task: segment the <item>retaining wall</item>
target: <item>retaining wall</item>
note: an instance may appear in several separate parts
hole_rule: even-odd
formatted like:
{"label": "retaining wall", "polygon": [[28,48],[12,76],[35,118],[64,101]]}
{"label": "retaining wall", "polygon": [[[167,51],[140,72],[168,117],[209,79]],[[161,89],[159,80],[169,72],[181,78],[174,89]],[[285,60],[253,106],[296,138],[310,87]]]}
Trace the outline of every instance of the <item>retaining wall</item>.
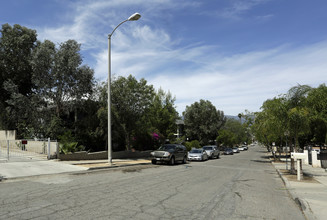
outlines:
{"label": "retaining wall", "polygon": [[[60,154],[58,155],[58,159],[63,160],[101,160],[108,159],[108,153],[107,151],[95,152],[90,153],[85,151],[82,151],[73,153],[65,154]],[[151,157],[150,152],[152,151],[121,151],[119,152],[113,152],[112,154],[112,158],[115,159],[146,159]]]}
{"label": "retaining wall", "polygon": [[16,130],[0,130],[0,140],[16,140]]}

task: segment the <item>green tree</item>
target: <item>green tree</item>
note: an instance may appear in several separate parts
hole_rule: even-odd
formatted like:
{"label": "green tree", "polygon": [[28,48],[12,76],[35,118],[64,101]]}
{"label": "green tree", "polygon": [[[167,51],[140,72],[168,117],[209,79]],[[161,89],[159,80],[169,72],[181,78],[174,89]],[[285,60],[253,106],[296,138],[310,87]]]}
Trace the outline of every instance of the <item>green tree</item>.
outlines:
{"label": "green tree", "polygon": [[233,133],[233,143],[231,144],[240,144],[246,141],[246,134],[245,132],[246,130],[244,126],[242,126],[241,122],[234,119],[227,119],[227,120],[223,127],[221,131],[218,132],[220,137],[220,134],[222,130],[226,130],[232,133]]}
{"label": "green tree", "polygon": [[55,110],[57,117],[60,117],[64,109],[70,107],[66,105],[72,101],[76,102],[88,97],[92,91],[92,87],[94,83],[93,79],[94,71],[85,65],[81,66],[82,62],[82,58],[80,54],[80,45],[74,40],[69,40],[60,44],[58,49],[56,49],[53,43],[49,41],[40,44],[33,56],[33,69],[34,77],[33,75],[34,83],[36,84],[40,94],[46,99],[55,104]]}
{"label": "green tree", "polygon": [[149,121],[151,127],[152,127],[158,130],[164,137],[164,138],[168,138],[171,134],[175,133],[177,129],[176,122],[178,118],[178,113],[176,110],[174,105],[175,99],[170,92],[166,93],[160,88],[156,93],[147,113],[145,119]]}
{"label": "green tree", "polygon": [[327,144],[327,88],[325,84],[321,84],[318,88],[313,89],[308,93],[307,100],[307,106],[309,110],[312,128],[313,137],[312,141],[318,143],[322,144],[323,143]]}
{"label": "green tree", "polygon": [[200,100],[200,102],[196,102],[190,106],[186,106],[186,110],[183,113],[184,117],[185,129],[186,135],[192,140],[199,140],[202,145],[205,145],[215,140],[216,139],[218,130],[223,126],[226,121],[226,117],[224,115],[223,111],[217,110],[215,106],[209,101]]}
{"label": "green tree", "polygon": [[216,140],[218,144],[218,146],[229,147],[233,147],[233,146],[236,142],[236,136],[232,131],[223,129],[219,131],[219,135],[218,135]]}
{"label": "green tree", "polygon": [[[19,127],[26,127],[18,124],[29,124],[28,120],[30,115],[31,105],[29,98],[32,94],[33,85],[31,80],[32,76],[32,69],[30,63],[33,49],[36,47],[36,31],[16,24],[13,27],[8,24],[2,25],[0,40],[0,127],[3,129],[16,129]],[[18,135],[22,132],[18,131]]]}
{"label": "green tree", "polygon": [[309,86],[305,85],[300,85],[292,87],[287,93],[287,97],[289,104],[288,109],[288,116],[289,128],[290,132],[294,139],[294,144],[296,149],[300,148],[299,147],[299,135],[304,135],[308,133],[309,129],[309,110],[306,105],[306,99],[308,95],[308,93],[313,89]]}
{"label": "green tree", "polygon": [[[33,74],[32,81],[35,86],[35,92],[38,96],[39,100],[43,100],[44,104],[43,115],[43,121],[48,122],[58,122],[58,120],[53,120],[53,118],[67,118],[70,113],[74,113],[73,122],[73,126],[69,125],[68,127],[73,128],[76,134],[79,131],[78,126],[78,114],[84,111],[82,108],[84,106],[91,94],[94,83],[94,71],[86,65],[82,65],[82,59],[80,53],[80,44],[73,40],[69,40],[59,45],[58,50],[55,46],[55,44],[47,40],[42,43],[38,42],[38,47],[34,50],[32,62]],[[61,133],[55,133],[51,132],[55,139]],[[58,124],[58,126],[63,126],[63,124]],[[52,106],[54,106],[54,110],[52,110]]]}
{"label": "green tree", "polygon": [[119,77],[112,82],[112,108],[113,112],[116,112],[117,120],[113,122],[121,124],[119,125],[113,124],[113,128],[117,126],[123,128],[125,138],[127,145],[127,149],[131,148],[132,135],[137,133],[138,129],[137,124],[148,111],[152,103],[153,98],[155,95],[154,89],[152,85],[147,85],[147,82],[144,78],[137,82],[136,78],[131,75],[130,74],[127,78],[123,77]]}

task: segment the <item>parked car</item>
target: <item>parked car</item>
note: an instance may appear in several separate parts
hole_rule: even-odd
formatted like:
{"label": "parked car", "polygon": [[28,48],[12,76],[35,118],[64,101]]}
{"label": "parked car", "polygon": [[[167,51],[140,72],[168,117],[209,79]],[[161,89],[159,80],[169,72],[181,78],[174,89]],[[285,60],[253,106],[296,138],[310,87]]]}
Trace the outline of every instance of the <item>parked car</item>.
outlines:
{"label": "parked car", "polygon": [[206,145],[208,146],[203,146],[203,148],[201,149],[205,150],[209,157],[209,158],[213,159],[214,158],[219,158],[220,154],[220,150],[218,149],[216,145]]}
{"label": "parked car", "polygon": [[188,160],[190,161],[194,160],[197,161],[201,161],[208,160],[208,155],[205,150],[201,149],[198,149],[194,148],[189,152],[188,153]]}
{"label": "parked car", "polygon": [[233,155],[233,149],[231,148],[227,148],[224,150],[224,154],[227,155]]}
{"label": "parked car", "polygon": [[232,147],[233,153],[239,153],[240,152],[238,148],[237,147],[233,147],[233,149]]}
{"label": "parked car", "polygon": [[171,165],[174,165],[177,161],[181,161],[182,163],[186,163],[187,159],[187,150],[185,146],[178,144],[163,144],[158,150],[151,152],[152,157],[153,155],[152,164],[157,164],[157,162],[162,162],[167,163]]}
{"label": "parked car", "polygon": [[243,145],[244,150],[248,150],[248,146],[247,145]]}
{"label": "parked car", "polygon": [[245,151],[244,146],[239,146],[238,149],[240,151],[244,151],[244,149]]}

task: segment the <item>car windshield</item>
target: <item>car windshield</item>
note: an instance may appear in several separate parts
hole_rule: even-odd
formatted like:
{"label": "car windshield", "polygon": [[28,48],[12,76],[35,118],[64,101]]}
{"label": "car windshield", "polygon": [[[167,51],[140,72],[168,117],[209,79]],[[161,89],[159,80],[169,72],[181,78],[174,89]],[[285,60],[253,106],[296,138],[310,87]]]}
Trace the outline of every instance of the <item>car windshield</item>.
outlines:
{"label": "car windshield", "polygon": [[205,150],[212,150],[212,147],[206,146],[202,148]]}
{"label": "car windshield", "polygon": [[192,153],[201,153],[202,151],[198,149],[193,149],[189,152]]}
{"label": "car windshield", "polygon": [[157,150],[165,151],[170,150],[175,148],[175,146],[173,145],[163,145]]}

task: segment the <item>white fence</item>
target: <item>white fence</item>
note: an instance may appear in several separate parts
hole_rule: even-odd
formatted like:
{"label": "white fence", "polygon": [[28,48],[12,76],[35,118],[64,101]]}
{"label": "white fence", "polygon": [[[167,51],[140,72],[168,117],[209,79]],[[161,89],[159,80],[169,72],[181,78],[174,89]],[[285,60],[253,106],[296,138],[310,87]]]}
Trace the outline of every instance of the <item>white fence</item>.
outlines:
{"label": "white fence", "polygon": [[58,153],[59,143],[55,141],[50,141],[50,139],[46,140],[0,140],[0,158],[3,159],[9,160],[15,158],[20,158],[41,159],[48,159],[55,158]]}

